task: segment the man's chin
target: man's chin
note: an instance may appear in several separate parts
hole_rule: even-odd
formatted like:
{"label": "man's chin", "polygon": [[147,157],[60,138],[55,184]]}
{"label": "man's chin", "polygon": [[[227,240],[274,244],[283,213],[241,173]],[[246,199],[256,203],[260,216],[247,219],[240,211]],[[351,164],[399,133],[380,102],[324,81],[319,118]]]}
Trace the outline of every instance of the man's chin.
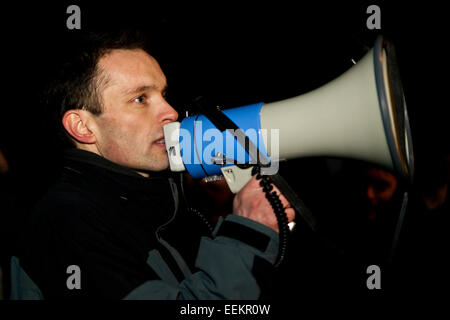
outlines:
{"label": "man's chin", "polygon": [[142,171],[149,172],[159,172],[164,171],[169,169],[169,162],[167,158],[164,162],[164,160],[157,161],[156,163],[154,162],[150,164],[144,168],[142,168]]}
{"label": "man's chin", "polygon": [[162,173],[160,172],[168,171],[169,166],[167,164],[167,167],[163,168],[164,167],[160,167],[148,169],[137,169],[136,172],[145,177],[150,177],[155,173]]}

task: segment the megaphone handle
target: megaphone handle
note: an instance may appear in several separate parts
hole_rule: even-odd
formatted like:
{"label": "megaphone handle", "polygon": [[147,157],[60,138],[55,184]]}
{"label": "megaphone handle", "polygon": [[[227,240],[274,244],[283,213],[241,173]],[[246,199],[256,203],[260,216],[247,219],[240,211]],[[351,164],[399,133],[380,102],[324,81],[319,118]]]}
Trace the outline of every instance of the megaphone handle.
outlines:
{"label": "megaphone handle", "polygon": [[303,219],[309,226],[313,231],[318,231],[318,222],[314,215],[311,212],[297,194],[290,186],[282,176],[278,173],[275,174],[270,176],[273,182],[281,192],[286,198],[298,214],[300,214]]}
{"label": "megaphone handle", "polygon": [[[266,193],[266,197],[270,202],[278,221],[280,243],[278,257],[275,266],[279,266],[284,257],[286,251],[289,232],[290,231],[286,214],[279,198],[275,192],[270,192],[272,181],[291,204],[294,209],[299,213],[315,232],[317,229],[317,223],[311,213],[297,195],[283,178],[277,173],[269,177],[260,175],[261,180],[261,184]],[[197,99],[196,103],[201,112],[221,131],[230,130],[235,130],[232,134],[245,150],[250,155],[251,159],[255,159],[265,165],[270,164],[269,160],[235,123],[222,112],[215,108],[207,108],[205,100]],[[252,175],[260,172],[262,168],[258,165],[253,167]],[[242,179],[236,179],[242,182],[248,179],[248,174]],[[239,183],[238,189],[242,188],[242,183]]]}
{"label": "megaphone handle", "polygon": [[277,218],[279,230],[279,250],[277,260],[275,264],[275,267],[279,266],[283,260],[286,254],[287,246],[290,232],[290,228],[285,210],[278,196],[275,191],[272,192],[274,184],[286,198],[294,209],[307,223],[313,231],[318,231],[318,224],[315,218],[295,192],[284,179],[281,175],[277,173],[273,175],[261,175],[261,166],[255,166],[252,170],[252,174],[256,174],[256,179],[261,180],[260,185],[263,187],[263,191],[266,193],[266,197],[270,203]]}
{"label": "megaphone handle", "polygon": [[288,218],[282,203],[279,197],[275,191],[273,191],[272,179],[268,176],[262,176],[260,172],[260,166],[253,167],[252,173],[256,174],[256,179],[259,180],[267,199],[271,205],[274,213],[277,219],[278,226],[279,230],[279,246],[278,255],[274,267],[278,267],[282,262],[286,254],[288,244],[289,234]]}

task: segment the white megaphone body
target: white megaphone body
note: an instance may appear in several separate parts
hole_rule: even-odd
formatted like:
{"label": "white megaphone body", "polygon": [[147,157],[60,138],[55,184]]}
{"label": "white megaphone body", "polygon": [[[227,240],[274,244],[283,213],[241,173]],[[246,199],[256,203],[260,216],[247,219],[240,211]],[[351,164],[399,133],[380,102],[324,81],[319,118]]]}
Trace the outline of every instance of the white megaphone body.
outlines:
{"label": "white megaphone body", "polygon": [[[271,166],[265,171],[276,173],[278,161],[311,156],[326,156],[358,159],[380,165],[397,173],[404,178],[412,179],[413,165],[413,157],[411,135],[407,111],[393,46],[380,36],[376,41],[375,46],[355,65],[338,78],[317,89],[302,95],[281,101],[264,104],[260,103],[221,111],[242,130],[262,157],[269,159]],[[200,114],[163,126],[171,171],[187,171],[196,179],[223,173],[232,192],[237,192],[251,177],[249,169],[240,169],[235,163],[257,163],[255,157],[243,143],[238,143],[239,137],[234,130],[220,130],[205,116]]]}

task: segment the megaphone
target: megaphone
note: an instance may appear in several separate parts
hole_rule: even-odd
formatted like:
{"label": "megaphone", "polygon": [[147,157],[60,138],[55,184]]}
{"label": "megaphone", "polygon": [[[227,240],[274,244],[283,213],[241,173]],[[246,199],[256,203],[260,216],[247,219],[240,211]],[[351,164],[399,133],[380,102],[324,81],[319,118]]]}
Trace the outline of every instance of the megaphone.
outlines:
{"label": "megaphone", "polygon": [[[411,134],[407,110],[393,44],[379,35],[373,48],[357,63],[339,77],[323,86],[305,94],[284,100],[270,103],[259,103],[220,111],[245,134],[251,145],[256,147],[256,154],[269,161],[273,169],[279,161],[312,156],[322,156],[358,159],[379,165],[397,173],[402,177],[411,180],[413,175],[413,152]],[[220,129],[205,114],[198,114],[164,126],[164,133],[171,171],[188,171],[193,178],[201,178],[223,173],[233,192],[237,192],[251,177],[249,173],[240,178],[239,168],[235,163],[248,163],[259,161],[243,143],[236,143],[238,137],[233,130]]]}

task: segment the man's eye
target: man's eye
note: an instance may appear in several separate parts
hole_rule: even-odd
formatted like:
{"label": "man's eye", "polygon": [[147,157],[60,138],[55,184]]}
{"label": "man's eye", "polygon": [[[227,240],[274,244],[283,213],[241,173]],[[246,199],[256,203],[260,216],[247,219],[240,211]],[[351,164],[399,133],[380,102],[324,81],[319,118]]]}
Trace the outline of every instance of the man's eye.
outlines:
{"label": "man's eye", "polygon": [[140,96],[135,98],[133,101],[134,102],[142,104],[146,102],[147,98],[146,95],[140,95]]}

